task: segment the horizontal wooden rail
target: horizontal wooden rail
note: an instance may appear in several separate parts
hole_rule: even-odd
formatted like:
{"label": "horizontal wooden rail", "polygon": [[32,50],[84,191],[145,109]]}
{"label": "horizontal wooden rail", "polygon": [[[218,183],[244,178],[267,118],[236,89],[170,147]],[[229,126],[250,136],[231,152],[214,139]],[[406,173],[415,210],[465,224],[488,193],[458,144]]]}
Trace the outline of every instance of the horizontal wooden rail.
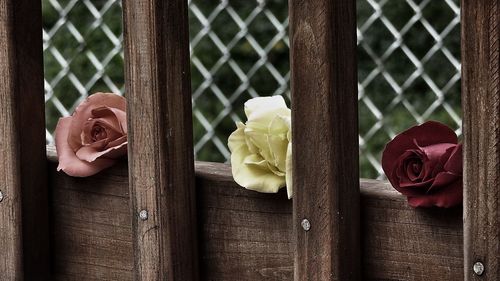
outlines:
{"label": "horizontal wooden rail", "polygon": [[[205,280],[231,281],[242,280],[288,281],[293,279],[293,246],[292,203],[283,192],[276,194],[262,194],[241,188],[233,181],[229,165],[216,163],[196,162],[196,177],[199,251],[200,255],[200,275]],[[55,172],[55,163],[50,164],[51,203],[54,239],[54,266],[56,280],[75,280],[84,275],[90,280],[132,280],[133,261],[128,191],[127,166],[124,162],[94,177],[79,179]],[[362,275],[365,280],[446,280],[454,281],[463,279],[462,208],[456,208],[448,210],[414,209],[407,205],[406,198],[391,188],[387,182],[361,179],[361,200],[362,260]]]}

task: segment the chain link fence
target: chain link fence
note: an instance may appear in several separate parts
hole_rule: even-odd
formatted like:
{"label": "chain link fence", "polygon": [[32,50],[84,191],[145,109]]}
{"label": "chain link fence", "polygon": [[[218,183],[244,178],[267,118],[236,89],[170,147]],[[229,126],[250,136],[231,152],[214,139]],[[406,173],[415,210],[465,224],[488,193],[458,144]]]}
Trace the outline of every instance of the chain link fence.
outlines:
{"label": "chain link fence", "polygon": [[[360,163],[362,177],[378,178],[383,174],[379,159],[385,143],[403,129],[429,119],[440,120],[461,133],[460,92],[460,14],[459,0],[357,0],[358,32]],[[234,123],[244,119],[243,103],[252,96],[283,95],[289,102],[289,62],[288,13],[287,0],[221,1],[189,0],[193,102],[193,126],[197,159],[223,162],[228,160],[227,136],[235,129]],[[45,80],[47,123],[47,142],[53,142],[52,133],[59,117],[69,115],[78,103],[91,93],[101,91],[124,93],[121,11],[121,2],[116,0],[43,0]]]}

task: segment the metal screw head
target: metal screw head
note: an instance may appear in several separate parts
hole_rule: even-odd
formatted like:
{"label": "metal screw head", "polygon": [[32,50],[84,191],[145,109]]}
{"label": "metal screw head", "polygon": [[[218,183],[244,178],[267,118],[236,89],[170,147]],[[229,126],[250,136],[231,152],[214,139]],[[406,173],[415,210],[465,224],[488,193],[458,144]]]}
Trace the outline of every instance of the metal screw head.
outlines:
{"label": "metal screw head", "polygon": [[473,270],[476,275],[481,276],[484,272],[485,268],[483,264],[484,263],[477,261],[479,262],[476,262],[473,266]]}
{"label": "metal screw head", "polygon": [[139,218],[144,221],[148,219],[148,214],[147,210],[141,210],[139,213]]}
{"label": "metal screw head", "polygon": [[301,223],[302,228],[306,231],[309,231],[311,227],[311,225],[308,219],[303,219]]}
{"label": "metal screw head", "polygon": [[4,198],[4,196],[1,190],[0,191],[0,202],[2,202]]}

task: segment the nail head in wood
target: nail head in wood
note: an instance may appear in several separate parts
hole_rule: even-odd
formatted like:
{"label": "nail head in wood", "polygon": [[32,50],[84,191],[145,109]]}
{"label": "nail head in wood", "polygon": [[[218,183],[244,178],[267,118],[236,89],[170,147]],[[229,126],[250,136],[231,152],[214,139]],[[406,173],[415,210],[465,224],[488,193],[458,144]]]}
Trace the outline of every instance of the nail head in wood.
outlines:
{"label": "nail head in wood", "polygon": [[144,221],[148,219],[148,214],[147,210],[141,210],[139,213],[139,218]]}
{"label": "nail head in wood", "polygon": [[309,231],[311,227],[311,225],[308,219],[303,219],[301,223],[302,228],[306,231]]}
{"label": "nail head in wood", "polygon": [[0,202],[2,202],[4,198],[4,196],[1,190],[0,191]]}
{"label": "nail head in wood", "polygon": [[483,264],[484,263],[477,261],[479,262],[476,262],[473,266],[473,270],[476,275],[479,276],[483,275],[485,268]]}

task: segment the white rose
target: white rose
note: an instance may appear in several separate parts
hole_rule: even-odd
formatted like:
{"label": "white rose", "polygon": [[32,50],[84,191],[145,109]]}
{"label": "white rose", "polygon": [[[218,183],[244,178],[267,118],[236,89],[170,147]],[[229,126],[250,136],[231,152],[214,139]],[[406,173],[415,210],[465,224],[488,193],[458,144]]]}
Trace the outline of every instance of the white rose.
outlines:
{"label": "white rose", "polygon": [[248,100],[245,104],[245,113],[248,119],[246,124],[239,122],[237,126],[237,130],[230,135],[228,143],[231,154],[232,173],[235,181],[240,185],[248,189],[265,193],[275,193],[282,187],[287,186],[288,197],[292,198],[292,153],[291,130],[291,112],[281,95],[271,97],[259,97]]}

